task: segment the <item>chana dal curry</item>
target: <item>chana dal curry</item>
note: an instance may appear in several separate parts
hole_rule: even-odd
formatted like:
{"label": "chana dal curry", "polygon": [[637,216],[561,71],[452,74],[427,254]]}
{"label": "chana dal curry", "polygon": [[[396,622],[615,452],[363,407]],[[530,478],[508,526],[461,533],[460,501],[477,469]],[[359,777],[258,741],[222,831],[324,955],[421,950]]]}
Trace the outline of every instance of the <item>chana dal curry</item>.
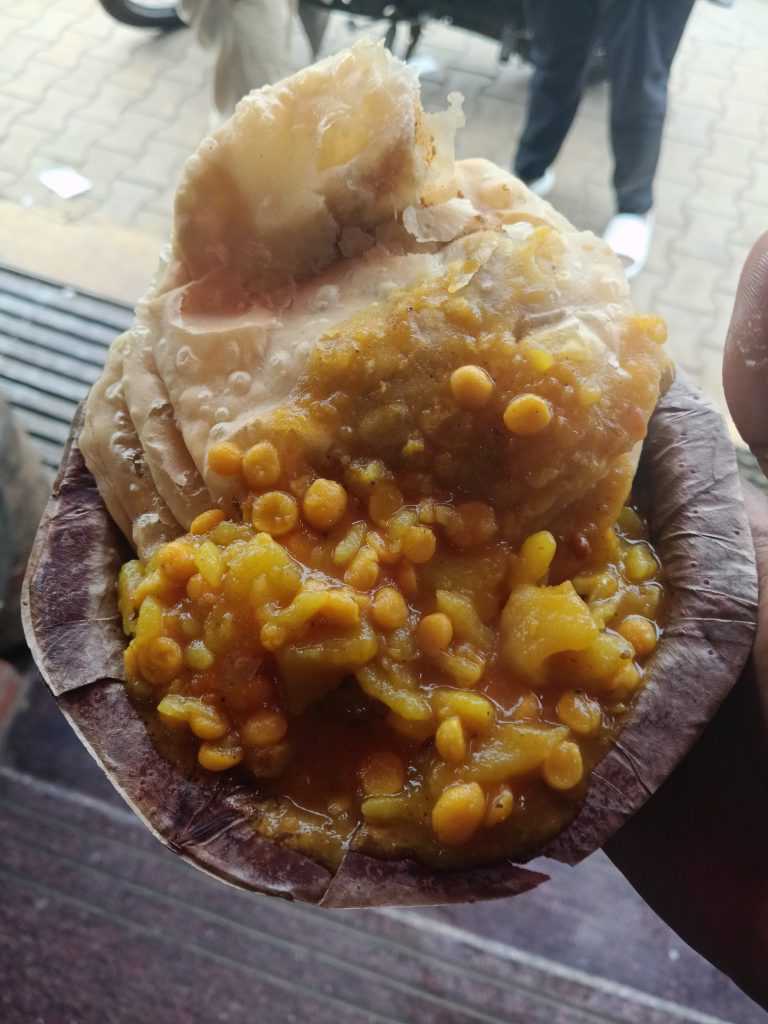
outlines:
{"label": "chana dal curry", "polygon": [[414,73],[378,47],[364,43],[242,101],[235,115],[190,159],[177,198],[173,241],[132,330],[113,345],[104,375],[90,395],[80,446],[111,514],[138,552],[119,572],[119,604],[126,636],[125,687],[161,751],[192,747],[204,771],[236,774],[262,798],[251,827],[333,869],[348,849],[446,867],[528,857],[568,824],[585,798],[592,770],[615,742],[639,692],[664,622],[664,574],[630,490],[641,443],[667,373],[663,322],[634,312],[619,262],[597,238],[578,231],[515,179],[484,161],[453,161],[452,136],[461,119],[457,98],[443,115],[423,112]]}

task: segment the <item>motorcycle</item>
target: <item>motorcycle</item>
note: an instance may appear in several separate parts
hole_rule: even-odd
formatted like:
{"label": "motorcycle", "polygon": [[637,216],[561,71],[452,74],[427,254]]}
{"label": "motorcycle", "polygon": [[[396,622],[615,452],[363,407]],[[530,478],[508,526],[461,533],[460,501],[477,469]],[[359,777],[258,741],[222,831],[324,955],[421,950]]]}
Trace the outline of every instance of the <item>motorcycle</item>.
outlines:
{"label": "motorcycle", "polygon": [[135,27],[169,30],[184,27],[184,22],[178,17],[175,4],[161,3],[150,0],[99,0],[102,7],[110,16],[121,23]]}
{"label": "motorcycle", "polygon": [[439,20],[486,37],[500,43],[499,61],[506,64],[513,52],[527,61],[530,57],[531,36],[527,27],[522,0],[490,0],[469,4],[464,0],[399,0],[393,3],[382,3],[375,0],[307,0],[312,6],[329,11],[339,11],[354,16],[362,16],[377,20],[387,18],[389,22],[384,45],[393,50],[399,23],[403,23],[409,26],[409,38],[403,58],[408,61],[415,51],[424,28],[430,20]]}

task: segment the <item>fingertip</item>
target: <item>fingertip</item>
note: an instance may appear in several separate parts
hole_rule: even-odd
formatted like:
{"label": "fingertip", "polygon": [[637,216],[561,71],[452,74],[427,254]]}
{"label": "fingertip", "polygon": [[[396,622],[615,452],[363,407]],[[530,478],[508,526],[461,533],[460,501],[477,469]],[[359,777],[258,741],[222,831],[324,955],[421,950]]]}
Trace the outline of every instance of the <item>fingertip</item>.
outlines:
{"label": "fingertip", "polygon": [[742,270],[725,347],[723,367],[723,383],[728,407],[739,432],[761,461],[764,469],[768,468],[768,231],[755,242]]}

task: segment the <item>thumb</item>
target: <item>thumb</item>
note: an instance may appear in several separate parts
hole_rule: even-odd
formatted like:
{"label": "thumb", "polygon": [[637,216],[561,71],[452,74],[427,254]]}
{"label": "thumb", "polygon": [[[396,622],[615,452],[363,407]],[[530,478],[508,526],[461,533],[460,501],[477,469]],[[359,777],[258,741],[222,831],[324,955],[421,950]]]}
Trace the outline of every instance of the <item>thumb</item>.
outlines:
{"label": "thumb", "polygon": [[768,231],[756,243],[750,253],[742,271],[726,343],[723,368],[723,383],[729,409],[738,430],[757,458],[764,472],[768,475]]}

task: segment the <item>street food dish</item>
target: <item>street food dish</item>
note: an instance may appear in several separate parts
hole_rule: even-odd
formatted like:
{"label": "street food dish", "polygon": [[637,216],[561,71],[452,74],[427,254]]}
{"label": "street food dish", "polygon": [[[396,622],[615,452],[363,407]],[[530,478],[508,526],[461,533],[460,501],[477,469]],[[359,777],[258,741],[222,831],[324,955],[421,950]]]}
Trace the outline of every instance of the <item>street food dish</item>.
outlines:
{"label": "street food dish", "polygon": [[[28,631],[48,681],[118,786],[161,837],[198,864],[249,887],[337,905],[478,898],[524,890],[541,878],[514,865],[544,851],[574,862],[608,838],[686,751],[740,670],[754,625],[753,566],[738,537],[704,557],[705,537],[691,538],[703,472],[717,472],[711,487],[747,537],[728,440],[701,398],[684,381],[672,384],[662,321],[634,311],[619,263],[603,242],[576,229],[516,180],[483,160],[453,163],[452,136],[461,119],[456,98],[442,115],[423,112],[415,73],[377,46],[361,44],[242,101],[235,115],[190,159],[177,196],[173,240],[131,330],[116,342],[79,421],[29,573]],[[76,621],[46,588],[62,564],[64,510],[77,501],[81,578]],[[707,563],[717,594],[692,594],[682,580]],[[702,692],[678,678],[683,661],[707,668]],[[82,636],[84,662],[56,647]],[[640,482],[633,483],[649,420]],[[107,511],[137,555],[117,539]]]}

